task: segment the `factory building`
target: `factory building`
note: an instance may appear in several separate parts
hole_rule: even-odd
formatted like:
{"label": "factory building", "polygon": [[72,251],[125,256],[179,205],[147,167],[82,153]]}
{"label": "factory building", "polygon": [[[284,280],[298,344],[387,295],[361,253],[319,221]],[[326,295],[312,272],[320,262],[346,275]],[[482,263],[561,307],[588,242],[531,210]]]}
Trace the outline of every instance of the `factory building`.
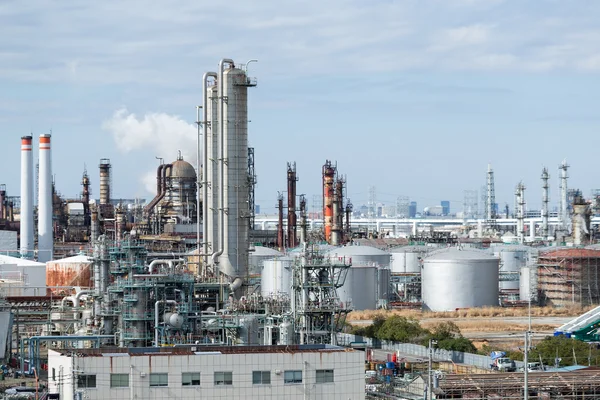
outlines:
{"label": "factory building", "polygon": [[117,348],[49,350],[49,392],[60,395],[60,399],[158,399],[171,398],[184,400],[201,398],[258,399],[272,398],[283,399],[325,399],[352,400],[365,398],[364,357],[363,352],[327,345],[301,345],[297,346],[253,346],[247,347],[205,346],[193,346],[166,348],[145,348],[129,349]]}

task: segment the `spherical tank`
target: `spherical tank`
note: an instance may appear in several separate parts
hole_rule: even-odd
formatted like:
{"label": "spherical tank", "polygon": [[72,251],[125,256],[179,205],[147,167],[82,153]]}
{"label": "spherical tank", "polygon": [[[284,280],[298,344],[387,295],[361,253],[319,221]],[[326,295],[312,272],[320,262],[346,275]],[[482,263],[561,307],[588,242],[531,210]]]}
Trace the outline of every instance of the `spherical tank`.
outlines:
{"label": "spherical tank", "polygon": [[292,270],[293,259],[289,257],[280,257],[273,259],[263,261],[263,264],[261,278],[261,293],[263,297],[274,297],[282,295],[291,296]]}
{"label": "spherical tank", "polygon": [[432,254],[424,260],[422,272],[422,297],[424,309],[434,311],[448,311],[460,308],[466,308],[498,305],[498,279],[499,259],[483,252],[462,250],[454,248]]}
{"label": "spherical tank", "polygon": [[[93,286],[92,277],[92,259],[84,255],[77,255],[77,256],[46,262],[46,284],[48,287],[63,286],[74,286],[89,287]],[[54,292],[59,291],[63,289],[50,289]]]}
{"label": "spherical tank", "polygon": [[329,250],[328,255],[334,257],[344,257],[347,259],[351,259],[353,266],[370,266],[389,267],[390,265],[391,254],[376,248],[368,246],[344,246]]}
{"label": "spherical tank", "polygon": [[256,246],[253,251],[249,252],[249,271],[248,271],[250,275],[257,275],[261,274],[263,261],[283,256],[284,254],[274,249],[262,246]]}
{"label": "spherical tank", "polygon": [[500,278],[499,288],[502,290],[515,290],[519,289],[519,270],[527,264],[529,249],[523,246],[496,246],[492,249],[495,256],[500,258]]}
{"label": "spherical tank", "polygon": [[379,289],[377,280],[378,274],[378,267],[366,266],[362,267],[358,266],[354,266],[349,269],[343,286],[337,290],[340,300],[344,305],[348,305],[354,310],[371,310],[376,308]]}
{"label": "spherical tank", "polygon": [[395,274],[406,273],[421,273],[421,261],[431,249],[424,246],[407,246],[396,248],[391,250],[391,272]]}

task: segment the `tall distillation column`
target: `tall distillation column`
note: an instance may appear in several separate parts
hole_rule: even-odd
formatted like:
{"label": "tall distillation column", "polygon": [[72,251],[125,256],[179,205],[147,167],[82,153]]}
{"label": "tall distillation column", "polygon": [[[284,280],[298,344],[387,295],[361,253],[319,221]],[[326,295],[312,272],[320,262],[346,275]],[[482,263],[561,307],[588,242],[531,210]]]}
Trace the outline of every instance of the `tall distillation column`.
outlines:
{"label": "tall distillation column", "polygon": [[303,244],[307,242],[307,227],[308,225],[307,220],[306,199],[305,195],[300,195],[300,201],[299,199],[300,205],[300,244]]}
{"label": "tall distillation column", "polygon": [[288,207],[287,224],[288,238],[287,247],[292,248],[297,245],[296,235],[297,229],[296,206],[296,184],[298,179],[296,173],[296,163],[287,163],[287,175]]}
{"label": "tall distillation column", "polygon": [[543,192],[542,195],[542,228],[542,232],[543,240],[548,240],[548,215],[549,193],[549,175],[548,171],[546,167],[543,168],[541,179],[543,184],[542,187]]}
{"label": "tall distillation column", "polygon": [[516,195],[517,211],[517,233],[518,239],[521,244],[524,242],[524,238],[525,232],[524,228],[525,208],[524,192],[525,188],[524,184],[521,181],[517,186],[515,194]]}
{"label": "tall distillation column", "polygon": [[567,194],[568,190],[567,181],[568,176],[567,171],[569,166],[565,159],[559,167],[561,173],[560,178],[560,199],[559,222],[559,226],[560,230],[564,231],[568,231],[568,205]]}
{"label": "tall distillation column", "polygon": [[494,208],[495,204],[495,194],[494,177],[494,173],[490,163],[488,164],[487,177],[487,185],[486,208],[486,219],[487,223],[493,226],[495,222],[495,212]]}
{"label": "tall distillation column", "polygon": [[52,177],[51,162],[51,135],[47,134],[42,134],[39,138],[39,177],[38,232],[38,262],[46,262],[53,259],[53,201]]}
{"label": "tall distillation column", "polygon": [[335,167],[332,166],[331,161],[326,160],[322,170],[323,178],[323,214],[324,228],[325,240],[329,243],[331,243],[331,239],[333,220],[333,203],[334,187]]}
{"label": "tall distillation column", "polygon": [[[219,125],[217,119],[217,108],[216,103],[218,99],[217,74],[214,72],[206,72],[203,77],[203,140],[202,191],[203,231],[204,255],[216,254],[220,247],[220,241],[218,224],[219,220],[218,200],[220,191],[219,187],[218,162],[218,131]],[[208,264],[208,259],[207,257],[205,263]]]}
{"label": "tall distillation column", "polygon": [[34,246],[34,229],[33,206],[33,167],[32,144],[32,136],[23,136],[21,139],[21,194],[20,217],[20,252],[22,257],[31,259],[33,254]]}

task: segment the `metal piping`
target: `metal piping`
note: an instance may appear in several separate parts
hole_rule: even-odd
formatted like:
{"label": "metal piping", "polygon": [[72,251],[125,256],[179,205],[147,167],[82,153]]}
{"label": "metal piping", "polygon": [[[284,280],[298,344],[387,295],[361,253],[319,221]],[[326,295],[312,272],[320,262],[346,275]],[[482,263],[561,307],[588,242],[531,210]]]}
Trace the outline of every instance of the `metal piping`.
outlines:
{"label": "metal piping", "polygon": [[168,265],[170,270],[174,273],[175,271],[174,266],[175,268],[175,262],[177,262],[177,264],[183,263],[186,261],[182,259],[162,259],[160,260],[154,260],[149,264],[148,269],[148,270],[150,274],[154,274],[154,268],[158,265]]}
{"label": "metal piping", "polygon": [[[208,174],[207,176],[208,168],[207,169],[208,161],[208,115],[208,92],[207,88],[208,82],[208,78],[212,77],[217,80],[217,74],[214,72],[206,72],[203,76],[203,125],[204,129],[203,142],[204,149],[203,154],[203,178],[202,185],[203,207],[202,214],[203,218],[204,246],[204,255],[208,255],[209,251],[209,244],[207,236],[208,231],[207,227],[208,215],[208,210],[207,206],[208,202]],[[210,258],[214,261],[214,257],[217,252],[213,243],[210,243],[214,250]],[[210,182],[212,183],[214,189],[214,182]],[[206,265],[208,260],[204,261]],[[211,127],[211,135],[212,133],[212,125]],[[209,236],[213,239],[212,235]]]}
{"label": "metal piping", "polygon": [[177,305],[177,302],[174,300],[159,300],[155,302],[155,328],[154,326],[155,332],[155,340],[154,345],[155,347],[159,347],[158,340],[158,335],[159,315],[159,304],[163,303],[166,304],[172,304]]}

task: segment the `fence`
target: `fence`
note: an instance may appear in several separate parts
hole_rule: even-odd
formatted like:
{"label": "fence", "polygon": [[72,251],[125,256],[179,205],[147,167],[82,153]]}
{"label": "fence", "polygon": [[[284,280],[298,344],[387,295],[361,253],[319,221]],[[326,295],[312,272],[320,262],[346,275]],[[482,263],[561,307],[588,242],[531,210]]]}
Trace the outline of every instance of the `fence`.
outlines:
{"label": "fence", "polygon": [[[428,360],[428,347],[409,343],[397,343],[389,341],[385,341],[349,334],[341,333],[337,335],[338,345],[348,346],[352,343],[366,343],[366,346],[377,349],[380,349],[392,352],[396,352],[422,358],[424,360]],[[481,368],[490,368],[491,360],[489,356],[461,352],[435,348],[433,352],[433,361],[448,361],[457,364],[463,364]],[[517,369],[524,366],[523,362],[519,361],[515,361]]]}

